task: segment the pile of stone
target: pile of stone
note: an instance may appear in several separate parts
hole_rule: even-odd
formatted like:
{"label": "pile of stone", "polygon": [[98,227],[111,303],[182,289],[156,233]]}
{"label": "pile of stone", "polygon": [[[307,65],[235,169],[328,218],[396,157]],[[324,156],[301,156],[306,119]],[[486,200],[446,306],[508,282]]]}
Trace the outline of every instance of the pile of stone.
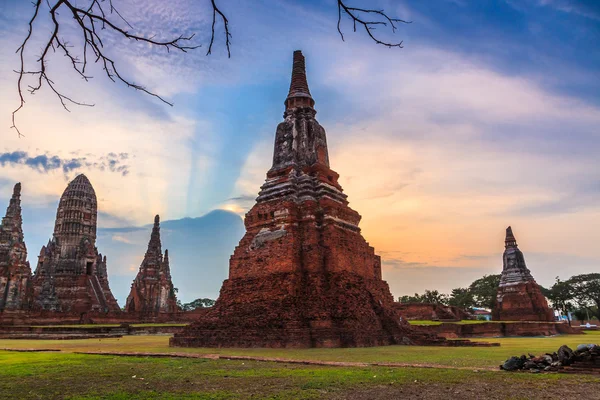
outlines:
{"label": "pile of stone", "polygon": [[595,344],[580,344],[575,351],[565,345],[561,346],[556,353],[546,353],[537,357],[531,354],[528,355],[514,356],[506,360],[500,367],[501,370],[510,371],[528,371],[533,373],[544,372],[557,372],[574,365],[595,369],[600,367],[600,346]]}

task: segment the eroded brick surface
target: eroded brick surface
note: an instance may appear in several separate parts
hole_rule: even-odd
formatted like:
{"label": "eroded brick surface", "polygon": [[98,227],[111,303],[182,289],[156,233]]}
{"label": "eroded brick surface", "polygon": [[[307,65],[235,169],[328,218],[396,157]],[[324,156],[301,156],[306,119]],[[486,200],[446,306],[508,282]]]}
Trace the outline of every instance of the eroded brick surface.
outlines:
{"label": "eroded brick surface", "polygon": [[446,306],[441,304],[425,303],[395,303],[395,307],[401,314],[405,318],[409,320],[465,320],[473,317],[465,310],[455,306]]}

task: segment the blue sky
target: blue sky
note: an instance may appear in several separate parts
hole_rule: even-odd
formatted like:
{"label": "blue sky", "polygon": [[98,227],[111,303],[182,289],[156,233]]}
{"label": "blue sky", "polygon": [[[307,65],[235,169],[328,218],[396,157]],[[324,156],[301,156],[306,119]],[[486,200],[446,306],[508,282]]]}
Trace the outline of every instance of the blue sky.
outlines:
{"label": "blue sky", "polygon": [[[404,40],[404,49],[387,49],[372,42],[344,20],[345,42],[336,31],[337,11],[334,1],[227,1],[220,5],[229,18],[233,36],[231,60],[227,58],[220,29],[212,56],[205,56],[210,30],[209,1],[193,0],[160,1],[118,0],[119,9],[140,33],[168,36],[195,33],[200,49],[186,54],[170,53],[106,36],[121,69],[129,77],[174,102],[173,108],[108,80],[97,67],[91,70],[95,77],[88,83],[78,80],[61,54],[52,55],[48,66],[59,86],[75,97],[95,104],[94,108],[74,108],[67,114],[47,89],[30,97],[17,119],[25,137],[20,139],[10,128],[10,114],[18,103],[16,90],[17,44],[24,36],[32,8],[28,1],[6,0],[0,4],[0,121],[0,204],[7,204],[14,182],[22,181],[26,240],[31,261],[51,235],[57,201],[68,181],[82,171],[90,178],[98,194],[101,229],[146,226],[158,212],[164,221],[200,216],[219,208],[242,216],[252,204],[271,161],[274,134],[289,85],[292,50],[302,49],[307,59],[309,85],[316,101],[317,117],[327,131],[331,162],[353,206],[362,216],[363,235],[384,258],[384,276],[396,296],[433,287],[445,291],[467,284],[484,274],[500,272],[504,229],[511,224],[535,278],[542,284],[600,268],[600,169],[597,162],[600,149],[600,5],[597,1],[538,0],[472,1],[368,1],[370,5],[412,22],[393,35],[380,28],[376,32],[390,41]],[[104,231],[99,250],[108,256],[110,280],[121,303],[143,255],[142,237],[127,237],[127,232]],[[170,253],[176,287],[191,269],[206,268],[207,275],[224,276],[235,239],[205,266],[189,262],[192,253],[201,258],[207,246],[181,247],[181,265],[176,265],[177,253]],[[216,295],[220,285],[212,282],[210,287],[186,288],[183,299]],[[40,20],[27,60],[31,64],[49,25]],[[219,229],[236,229],[228,218]],[[125,248],[122,239],[139,243]],[[366,2],[355,0],[349,3],[360,7]],[[74,33],[65,24],[65,36]]]}

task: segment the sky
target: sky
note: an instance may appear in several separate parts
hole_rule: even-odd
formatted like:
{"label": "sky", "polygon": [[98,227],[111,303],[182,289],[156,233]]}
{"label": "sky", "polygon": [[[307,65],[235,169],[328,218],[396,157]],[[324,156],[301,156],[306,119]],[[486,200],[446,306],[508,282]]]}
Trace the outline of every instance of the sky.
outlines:
{"label": "sky", "polygon": [[[16,84],[19,61],[15,51],[25,36],[33,10],[29,1],[5,0],[0,3],[0,207],[6,207],[14,184],[21,181],[25,238],[33,266],[42,245],[51,237],[58,200],[67,183],[80,173],[88,175],[98,195],[99,251],[107,256],[111,288],[122,306],[144,253],[154,215],[159,213],[163,222],[163,248],[169,248],[173,280],[183,301],[217,296],[233,250],[243,233],[242,216],[252,205],[271,163],[275,130],[281,120],[290,79],[292,51],[301,48],[306,58],[308,79],[319,121],[327,131],[331,167],[338,173],[351,207],[362,215],[362,234],[382,257],[384,277],[396,297],[435,288],[445,293],[487,274],[501,273],[504,231],[510,224],[537,283],[550,286],[554,279],[600,270],[600,3],[593,0],[524,0],[348,1],[350,5],[375,7],[412,23],[400,25],[395,35],[380,26],[375,32],[388,41],[403,40],[404,48],[385,48],[374,43],[362,32],[353,32],[350,20],[342,19],[343,42],[337,31],[337,9],[334,0],[225,0],[219,5],[228,18],[232,35],[231,58],[227,57],[220,23],[212,54],[207,56],[212,14],[209,0],[112,0],[137,33],[162,39],[195,33],[192,43],[203,46],[186,54],[156,49],[102,32],[108,50],[124,75],[173,103],[173,107],[109,80],[98,65],[90,67],[91,80],[83,82],[60,51],[51,55],[46,68],[64,93],[95,107],[71,107],[67,113],[47,87],[27,99],[16,120],[24,138],[11,129],[11,112],[19,105]],[[45,13],[36,26],[25,60],[31,70],[51,27]],[[76,48],[80,45],[75,27],[65,15],[62,35]]]}

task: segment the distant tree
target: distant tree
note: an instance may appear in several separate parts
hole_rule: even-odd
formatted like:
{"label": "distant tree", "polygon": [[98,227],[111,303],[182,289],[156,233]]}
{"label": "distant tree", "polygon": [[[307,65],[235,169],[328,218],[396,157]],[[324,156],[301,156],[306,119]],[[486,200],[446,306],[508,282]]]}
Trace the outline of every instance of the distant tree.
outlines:
{"label": "distant tree", "polygon": [[587,320],[591,318],[590,312],[588,309],[582,308],[579,308],[572,310],[571,313],[577,320],[582,321]]}
{"label": "distant tree", "polygon": [[456,288],[452,290],[452,291],[448,299],[448,305],[459,307],[465,309],[472,309],[475,305],[475,301],[473,295],[469,289],[470,288]]}
{"label": "distant tree", "polygon": [[214,306],[214,305],[216,301],[211,299],[205,298],[200,298],[188,303],[182,303],[178,300],[178,304],[179,308],[183,311],[192,311],[198,308],[205,308]]}
{"label": "distant tree", "polygon": [[437,304],[447,305],[448,303],[448,296],[445,294],[440,293],[438,290],[426,290],[422,297],[424,301],[422,302],[426,303]]}
{"label": "distant tree", "polygon": [[399,297],[398,301],[401,303],[422,303],[423,301],[422,296],[417,293],[416,293],[412,296],[408,295],[404,295],[400,297]]}
{"label": "distant tree", "polygon": [[495,275],[485,275],[481,278],[476,280],[469,286],[469,290],[473,297],[475,306],[489,309],[493,309],[496,301],[497,290],[500,282],[500,274]]}
{"label": "distant tree", "polygon": [[568,281],[562,281],[557,277],[553,286],[547,290],[543,290],[555,309],[566,315],[570,326],[571,324],[571,319],[568,313],[574,309],[573,301],[574,299],[574,286]]}
{"label": "distant tree", "polygon": [[[196,49],[201,45],[192,43],[195,34],[187,36],[181,35],[162,40],[159,34],[148,34],[137,31],[116,8],[117,0],[33,0],[33,14],[28,24],[28,33],[17,50],[20,60],[17,82],[20,105],[12,114],[12,127],[21,135],[15,122],[15,115],[25,104],[23,91],[27,89],[33,95],[45,85],[55,94],[66,111],[70,105],[93,106],[63,93],[55,84],[48,67],[48,62],[51,54],[58,53],[70,60],[75,76],[86,81],[93,77],[89,75],[88,63],[99,63],[109,79],[152,96],[167,104],[172,105],[169,101],[125,76],[117,66],[114,55],[109,53],[116,47],[114,37],[145,44],[151,47],[184,52]],[[381,27],[389,27],[394,34],[399,24],[411,22],[389,16],[382,10],[348,6],[344,0],[331,1],[332,5],[337,5],[337,29],[342,40],[344,36],[342,32],[342,17],[348,17],[355,31],[360,27],[375,43],[388,47],[402,47],[402,42],[387,42],[375,36],[375,29]],[[229,28],[229,21],[225,14],[217,5],[218,0],[205,0],[210,2],[212,14],[211,36],[206,55],[211,55],[215,38],[215,29],[218,21],[222,27],[227,53],[231,58],[231,34]],[[34,32],[34,24],[36,28],[43,17],[47,19],[50,25],[50,29],[43,41],[32,70],[26,67],[26,52],[31,46],[29,42]],[[23,83],[24,77],[32,77],[32,84]],[[163,27],[166,32],[177,27]]]}
{"label": "distant tree", "polygon": [[405,295],[400,297],[399,300],[400,303],[422,303],[439,304],[448,305],[448,296],[440,293],[436,290],[426,290],[424,294],[420,295],[416,292],[413,296]]}
{"label": "distant tree", "polygon": [[600,320],[600,273],[591,273],[589,274],[585,274],[573,276],[567,281],[573,288],[574,298],[579,306],[588,310],[593,315]]}

